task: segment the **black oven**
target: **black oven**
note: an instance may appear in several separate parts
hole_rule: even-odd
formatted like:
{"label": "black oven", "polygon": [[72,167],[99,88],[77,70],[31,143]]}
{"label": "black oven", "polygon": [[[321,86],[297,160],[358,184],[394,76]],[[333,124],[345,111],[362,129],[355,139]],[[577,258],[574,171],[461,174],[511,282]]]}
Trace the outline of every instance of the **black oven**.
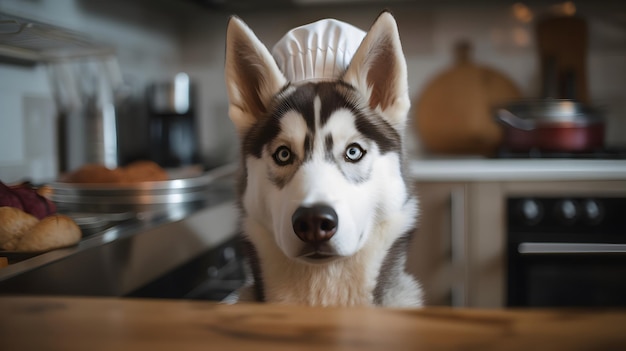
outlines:
{"label": "black oven", "polygon": [[626,306],[626,198],[542,197],[544,198],[511,198],[507,200],[507,306],[544,307],[600,306],[605,307]]}

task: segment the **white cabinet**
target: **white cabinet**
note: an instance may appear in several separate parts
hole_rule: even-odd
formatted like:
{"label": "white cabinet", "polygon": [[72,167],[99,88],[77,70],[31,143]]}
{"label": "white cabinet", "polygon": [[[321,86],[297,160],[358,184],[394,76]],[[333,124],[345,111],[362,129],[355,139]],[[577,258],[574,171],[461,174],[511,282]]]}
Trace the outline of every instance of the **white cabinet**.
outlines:
{"label": "white cabinet", "polygon": [[426,182],[416,184],[416,191],[418,195],[420,210],[417,229],[412,240],[407,262],[407,269],[419,279],[424,288],[426,303],[430,305],[465,305],[467,297],[466,270],[467,266],[465,263],[467,259],[466,244],[467,228],[466,217],[468,184],[460,182]]}

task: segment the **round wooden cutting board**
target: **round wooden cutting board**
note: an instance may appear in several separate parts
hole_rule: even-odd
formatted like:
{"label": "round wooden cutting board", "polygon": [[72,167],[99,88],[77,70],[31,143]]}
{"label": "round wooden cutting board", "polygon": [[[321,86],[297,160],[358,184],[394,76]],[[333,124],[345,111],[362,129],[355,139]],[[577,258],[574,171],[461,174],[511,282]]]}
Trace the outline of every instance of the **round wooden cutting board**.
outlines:
{"label": "round wooden cutting board", "polygon": [[506,76],[494,69],[474,63],[470,57],[471,47],[467,42],[458,43],[455,49],[456,62],[449,68],[434,78],[425,88],[416,105],[414,125],[418,136],[427,151],[434,154],[469,154],[492,155],[500,144],[502,137],[501,128],[494,119],[494,107],[519,99],[521,95],[519,88]]}

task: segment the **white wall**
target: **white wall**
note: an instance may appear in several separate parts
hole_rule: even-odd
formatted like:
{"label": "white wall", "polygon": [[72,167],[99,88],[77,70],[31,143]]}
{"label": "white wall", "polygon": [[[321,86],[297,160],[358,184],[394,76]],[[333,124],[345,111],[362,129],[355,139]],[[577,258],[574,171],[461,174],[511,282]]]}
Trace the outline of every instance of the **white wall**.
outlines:
{"label": "white wall", "polygon": [[[234,130],[227,116],[227,98],[223,74],[225,33],[229,13],[202,8],[185,1],[163,0],[108,1],[66,0],[0,0],[0,10],[73,29],[115,46],[126,77],[140,85],[152,80],[167,77],[180,70],[187,71],[199,87],[199,110],[202,150],[208,163],[220,163],[236,157],[237,149]],[[446,2],[441,6],[435,1],[417,1],[412,4],[392,4],[388,6],[396,15],[408,64],[411,97],[416,100],[429,80],[451,63],[451,48],[458,39],[467,38],[473,42],[475,61],[496,68],[513,79],[528,97],[538,97],[538,69],[531,24],[520,23],[513,18],[511,8],[501,2]],[[608,1],[586,1],[578,6],[579,12],[590,20],[589,84],[593,101],[607,106],[609,113],[608,141],[610,145],[626,147],[626,24],[626,4]],[[41,68],[25,69],[0,64],[0,105],[3,111],[0,132],[0,179],[4,180],[24,172],[24,140],[16,142],[25,132],[21,108],[22,96],[49,96],[45,73]],[[268,46],[272,45],[290,28],[325,17],[333,17],[350,22],[364,29],[369,27],[384,6],[369,4],[237,12]],[[511,39],[515,35],[527,36],[528,41],[516,46]],[[6,151],[9,143],[16,151]],[[536,6],[532,9],[546,10]]]}

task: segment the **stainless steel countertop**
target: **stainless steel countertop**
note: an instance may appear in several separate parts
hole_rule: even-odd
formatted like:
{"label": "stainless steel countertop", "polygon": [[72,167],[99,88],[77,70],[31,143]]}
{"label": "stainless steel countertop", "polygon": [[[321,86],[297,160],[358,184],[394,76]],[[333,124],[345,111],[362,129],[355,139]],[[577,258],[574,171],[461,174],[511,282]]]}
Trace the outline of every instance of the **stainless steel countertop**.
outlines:
{"label": "stainless steel countertop", "polygon": [[47,252],[10,265],[0,270],[0,294],[48,294],[114,296],[123,296],[189,260],[229,239],[235,235],[237,223],[233,179],[226,179],[209,186],[205,200],[180,205],[161,212],[148,212],[140,213],[110,228],[86,237],[76,246]]}

